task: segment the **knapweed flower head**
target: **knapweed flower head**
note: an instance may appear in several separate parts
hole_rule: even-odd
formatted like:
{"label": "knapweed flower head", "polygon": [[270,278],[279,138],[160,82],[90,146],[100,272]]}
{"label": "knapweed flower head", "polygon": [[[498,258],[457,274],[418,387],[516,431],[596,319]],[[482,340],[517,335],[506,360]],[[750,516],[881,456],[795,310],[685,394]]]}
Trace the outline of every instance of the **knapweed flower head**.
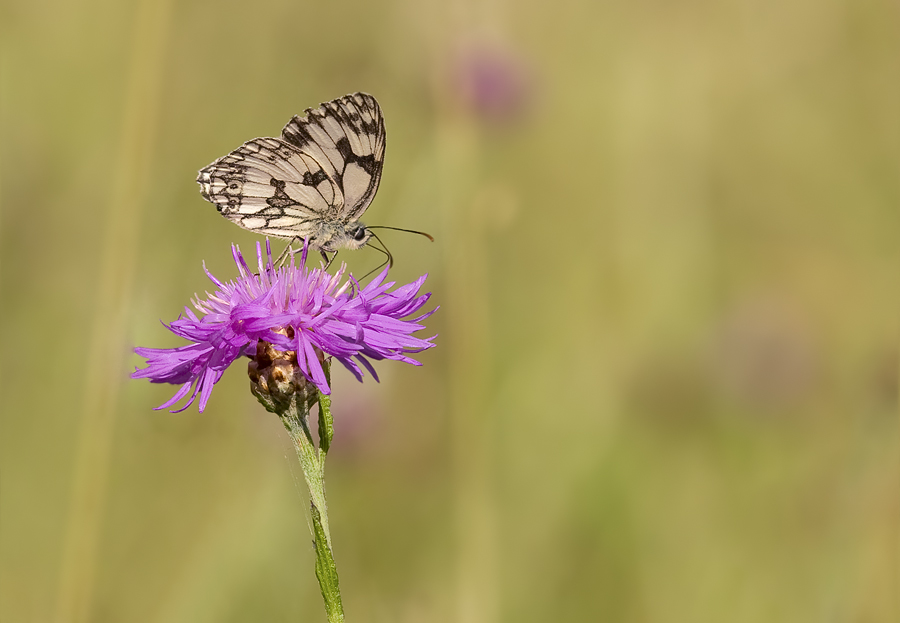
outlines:
{"label": "knapweed flower head", "polygon": [[420,338],[412,335],[425,327],[420,323],[436,310],[406,320],[422,308],[431,294],[418,294],[427,276],[389,291],[396,284],[385,281],[388,267],[363,287],[357,283],[343,265],[332,275],[323,268],[306,268],[306,247],[298,267],[292,258],[288,265],[279,268],[273,265],[270,245],[267,240],[265,255],[257,242],[258,273],[250,270],[237,245],[231,247],[240,277],[224,283],[203,268],[218,290],[203,299],[196,297],[191,301],[198,314],[186,307],[183,315],[166,327],[175,334],[189,341],[189,345],[171,349],[135,348],[135,352],[146,359],[147,367],[135,371],[131,378],[147,378],[156,383],[169,383],[181,386],[172,398],[156,409],[168,408],[189,395],[188,401],[175,412],[185,410],[199,395],[199,411],[204,410],[213,388],[228,367],[242,356],[255,357],[261,343],[291,354],[303,376],[322,393],[330,394],[330,387],[323,369],[322,357],[330,357],[340,362],[361,381],[365,369],[378,378],[370,361],[388,359],[419,365],[410,355],[432,347],[434,337]]}

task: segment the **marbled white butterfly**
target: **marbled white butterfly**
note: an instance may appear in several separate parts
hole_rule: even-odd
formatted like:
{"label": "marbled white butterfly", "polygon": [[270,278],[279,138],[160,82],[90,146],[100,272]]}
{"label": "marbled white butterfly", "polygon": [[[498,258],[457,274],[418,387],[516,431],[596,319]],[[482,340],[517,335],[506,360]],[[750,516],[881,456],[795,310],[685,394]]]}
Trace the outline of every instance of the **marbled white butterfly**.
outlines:
{"label": "marbled white butterfly", "polygon": [[341,248],[357,249],[366,244],[372,234],[359,219],[373,200],[381,177],[385,146],[385,131],[382,113],[374,97],[364,93],[354,93],[322,104],[317,109],[307,109],[304,117],[295,116],[283,129],[281,138],[255,138],[201,170],[197,180],[204,198],[213,203],[221,214],[243,228],[261,234],[284,238],[309,239],[310,245],[324,252],[336,251]]}

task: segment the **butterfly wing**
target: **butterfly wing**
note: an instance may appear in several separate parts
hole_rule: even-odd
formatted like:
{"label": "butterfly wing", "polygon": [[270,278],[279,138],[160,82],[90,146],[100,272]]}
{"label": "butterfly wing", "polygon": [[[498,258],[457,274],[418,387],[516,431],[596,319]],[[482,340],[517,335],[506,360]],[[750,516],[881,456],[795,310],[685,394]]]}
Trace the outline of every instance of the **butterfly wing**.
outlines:
{"label": "butterfly wing", "polygon": [[380,107],[372,95],[354,93],[323,104],[318,109],[308,109],[305,117],[294,117],[283,129],[282,138],[256,138],[201,170],[198,179],[203,197],[214,204],[222,215],[244,228],[261,234],[287,238],[314,238],[324,235],[320,243],[327,247],[347,234],[350,229],[347,225],[359,219],[374,197],[381,177],[385,143],[385,129]]}
{"label": "butterfly wing", "polygon": [[322,104],[318,109],[308,109],[305,117],[295,117],[283,128],[282,137],[289,143],[318,162],[337,187],[343,197],[342,205],[334,205],[335,211],[328,216],[343,221],[355,221],[363,214],[374,198],[381,178],[385,146],[385,129],[381,109],[373,96],[363,93],[354,93]]}
{"label": "butterfly wing", "polygon": [[203,197],[214,204],[222,215],[244,228],[260,234],[286,238],[314,236],[317,222],[343,211],[344,198],[332,175],[326,171],[315,157],[278,138],[257,138],[246,143],[236,150],[201,170],[198,179]]}

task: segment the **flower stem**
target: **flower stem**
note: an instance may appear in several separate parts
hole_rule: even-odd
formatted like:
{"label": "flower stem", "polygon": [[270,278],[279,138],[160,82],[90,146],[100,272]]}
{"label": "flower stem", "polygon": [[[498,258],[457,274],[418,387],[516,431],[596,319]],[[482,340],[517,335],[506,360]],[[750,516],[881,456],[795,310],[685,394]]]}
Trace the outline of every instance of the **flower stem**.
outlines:
{"label": "flower stem", "polygon": [[[313,534],[316,554],[316,574],[323,597],[329,623],[343,623],[344,616],[339,587],[338,575],[333,556],[327,513],[324,484],[324,464],[333,434],[333,420],[330,409],[330,397],[317,391],[310,397],[297,393],[283,410],[277,412],[290,435],[298,455],[309,491]],[[309,425],[309,410],[314,401],[318,402],[319,409],[318,424],[319,446],[315,445]],[[327,360],[323,367],[329,377],[330,367]]]}

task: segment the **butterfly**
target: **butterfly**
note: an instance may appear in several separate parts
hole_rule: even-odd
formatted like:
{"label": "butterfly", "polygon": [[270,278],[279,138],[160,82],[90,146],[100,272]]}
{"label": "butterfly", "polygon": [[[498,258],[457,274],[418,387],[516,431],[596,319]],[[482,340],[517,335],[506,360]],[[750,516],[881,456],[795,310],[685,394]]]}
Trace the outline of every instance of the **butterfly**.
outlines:
{"label": "butterfly", "polygon": [[243,228],[259,234],[290,239],[308,239],[310,246],[324,253],[344,248],[357,249],[365,245],[373,233],[359,220],[374,198],[382,175],[385,146],[385,130],[382,112],[375,98],[369,94],[358,92],[321,104],[317,109],[307,109],[304,117],[294,116],[283,129],[280,138],[256,138],[202,169],[197,179],[203,197],[215,205],[219,213]]}

